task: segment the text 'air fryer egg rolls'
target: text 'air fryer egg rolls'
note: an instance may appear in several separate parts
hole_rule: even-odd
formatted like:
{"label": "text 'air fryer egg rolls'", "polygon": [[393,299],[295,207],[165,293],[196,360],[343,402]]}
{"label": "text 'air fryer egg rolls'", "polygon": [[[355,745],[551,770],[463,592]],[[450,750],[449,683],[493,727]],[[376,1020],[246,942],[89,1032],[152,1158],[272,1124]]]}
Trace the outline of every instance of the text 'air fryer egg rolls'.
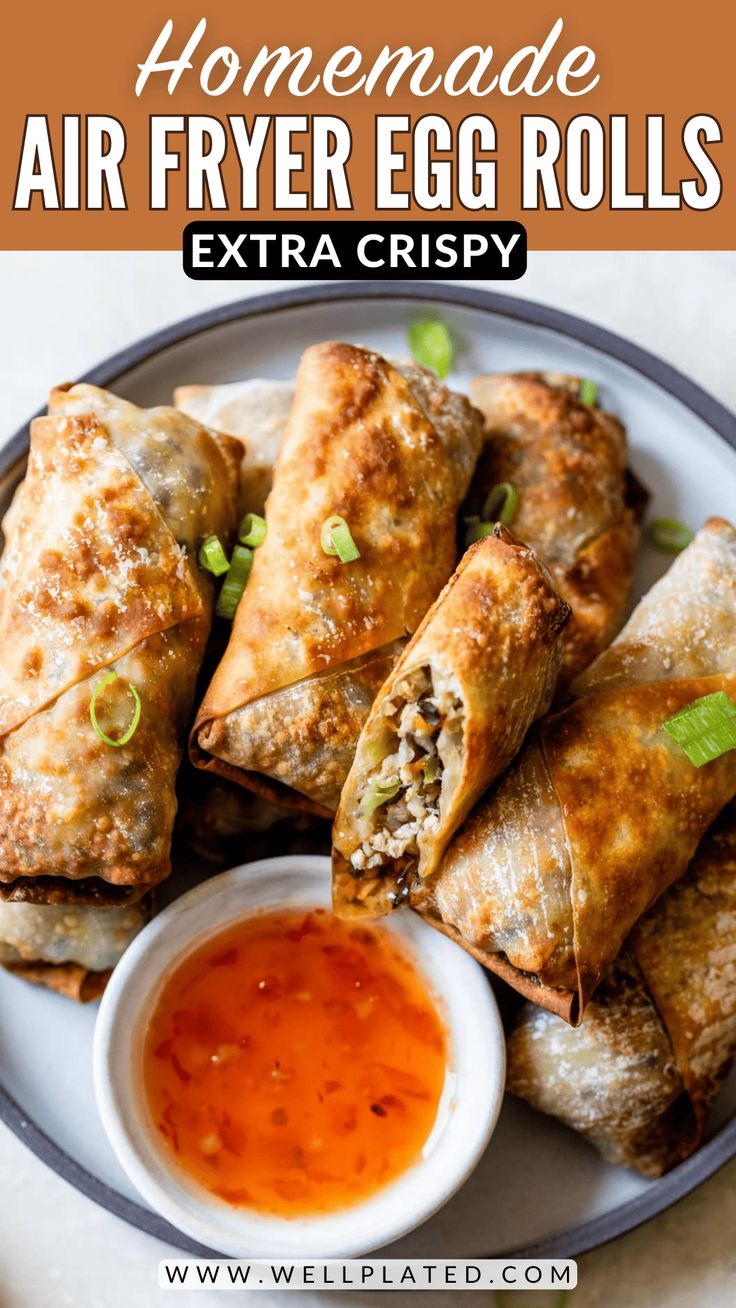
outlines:
{"label": "text 'air fryer egg rolls'", "polygon": [[562,632],[570,613],[532,551],[499,524],[493,533],[472,546],[407,646],[377,697],[361,735],[336,818],[333,837],[333,898],[337,911],[383,913],[402,903],[416,879],[431,879],[450,840],[477,799],[514,758],[532,721],[548,708],[555,687],[562,651]]}
{"label": "text 'air fryer egg rolls'", "polygon": [[[33,422],[28,470],[3,524],[6,542],[0,574],[0,896],[37,902],[119,903],[138,896],[168,874],[175,802],[174,785],[186,723],[210,622],[213,598],[212,578],[197,565],[197,551],[202,538],[213,532],[226,539],[234,527],[234,496],[240,444],[214,436],[174,409],[143,410],[93,386],[81,385],[52,393],[49,415]],[[131,722],[134,687],[140,698],[140,722],[127,745],[111,748],[91,722],[91,699],[105,676],[117,674],[99,693],[95,710],[104,734],[117,741]]]}
{"label": "text 'air fryer egg rolls'", "polygon": [[730,804],[700,845],[686,876],[670,888],[638,923],[588,1006],[583,1025],[575,1030],[547,1011],[525,1003],[510,1035],[507,1048],[509,1090],[585,1135],[610,1162],[639,1169],[646,1176],[657,1177],[693,1152],[701,1141],[708,1113],[736,1049],[736,808]]}
{"label": "text 'air fryer egg rolls'", "polygon": [[639,604],[620,636],[572,686],[573,700],[565,709],[544,719],[501,782],[480,802],[449,848],[427,900],[417,905],[430,919],[526,995],[575,1023],[635,922],[686,869],[703,834],[736,791],[736,751],[730,751],[697,769],[662,725],[679,710],[701,697],[722,690],[736,702],[736,531],[724,520],[712,518]]}
{"label": "text 'air fryer egg rolls'", "polygon": [[565,634],[563,662],[559,683],[560,691],[608,645],[625,619],[639,534],[634,509],[627,503],[626,434],[618,418],[590,403],[581,402],[581,379],[550,373],[526,373],[479,376],[471,385],[471,399],[485,417],[487,437],[469,496],[469,508],[478,513],[494,485],[511,483],[518,497],[510,525],[517,536],[532,547],[549,569],[557,592],[571,605],[572,615]]}
{"label": "text 'air fryer egg rolls'", "polygon": [[[199,712],[191,740],[192,760],[262,793],[327,816],[334,813],[364,720],[407,635],[413,632],[454,569],[456,543],[456,513],[468,485],[481,443],[482,419],[465,398],[450,392],[430,373],[413,365],[393,365],[371,351],[336,342],[308,348],[299,367],[295,396],[266,509],[267,536],[257,550],[247,587],[238,607],[230,642]],[[322,526],[336,514],[344,519],[361,556],[347,564],[324,552],[321,542]]]}

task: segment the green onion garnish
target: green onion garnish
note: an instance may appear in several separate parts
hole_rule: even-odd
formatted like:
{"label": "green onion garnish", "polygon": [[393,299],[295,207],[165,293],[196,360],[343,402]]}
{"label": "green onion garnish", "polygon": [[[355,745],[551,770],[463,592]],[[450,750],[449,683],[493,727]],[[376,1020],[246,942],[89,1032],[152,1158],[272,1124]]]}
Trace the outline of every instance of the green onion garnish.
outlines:
{"label": "green onion garnish", "polygon": [[198,559],[201,567],[216,576],[222,575],[228,571],[229,563],[224,549],[217,535],[210,535],[203,541],[199,551]]}
{"label": "green onion garnish", "polygon": [[422,320],[411,323],[408,330],[408,340],[410,349],[415,362],[431,370],[441,379],[445,377],[451,369],[453,361],[453,347],[451,335],[445,324],[438,320]]}
{"label": "green onion garnish", "polygon": [[256,513],[248,513],[243,519],[239,531],[239,540],[243,545],[255,548],[259,546],[265,541],[267,528],[265,519]]}
{"label": "green onion garnish", "polygon": [[394,798],[401,788],[401,784],[398,778],[391,778],[376,781],[364,795],[360,805],[361,812],[368,817],[377,809]]}
{"label": "green onion garnish", "polygon": [[482,517],[486,523],[498,522],[508,526],[512,520],[518,504],[518,493],[512,483],[504,482],[494,486],[489,493],[483,506]]}
{"label": "green onion garnish", "polygon": [[228,619],[233,619],[250,574],[253,560],[253,550],[243,545],[235,545],[229,569],[221,588],[215,610],[218,616]]}
{"label": "green onion garnish", "polygon": [[589,406],[593,406],[596,404],[598,395],[598,386],[593,380],[587,379],[583,379],[580,383],[579,398],[582,403]]}
{"label": "green onion garnish", "polygon": [[693,539],[693,533],[686,524],[678,520],[670,518],[661,518],[650,522],[648,529],[648,536],[651,542],[659,549],[667,552],[678,553],[685,549]]}
{"label": "green onion garnish", "polygon": [[333,515],[324,522],[321,531],[321,546],[324,553],[330,556],[338,556],[342,563],[347,563],[360,558],[360,552],[356,546],[347,523],[344,518],[339,515]]}
{"label": "green onion garnish", "polygon": [[716,759],[736,747],[736,706],[725,692],[719,691],[700,698],[685,706],[663,724],[665,731],[682,747],[691,763],[697,768]]}
{"label": "green onion garnish", "polygon": [[466,548],[477,541],[493,534],[496,524],[491,522],[483,522],[478,519],[473,521],[466,519],[467,527],[465,540]]}
{"label": "green onion garnish", "polygon": [[134,735],[139,723],[141,714],[141,701],[135,685],[128,681],[128,688],[136,705],[129,725],[123,735],[116,739],[111,738],[102,730],[97,719],[96,710],[96,703],[100,692],[115,680],[118,675],[116,671],[111,671],[95,686],[90,702],[90,717],[92,725],[97,734],[110,747],[121,747],[128,743]]}

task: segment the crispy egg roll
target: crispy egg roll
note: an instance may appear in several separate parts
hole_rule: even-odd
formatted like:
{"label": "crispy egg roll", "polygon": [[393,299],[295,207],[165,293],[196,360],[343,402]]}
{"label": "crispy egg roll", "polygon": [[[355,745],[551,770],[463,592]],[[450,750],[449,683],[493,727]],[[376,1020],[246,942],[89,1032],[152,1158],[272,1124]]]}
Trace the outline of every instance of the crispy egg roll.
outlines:
{"label": "crispy egg roll", "polygon": [[613,645],[572,685],[573,702],[542,721],[505,777],[478,805],[450,846],[426,902],[417,905],[432,921],[520,991],[575,1024],[634,923],[686,869],[703,834],[736,791],[736,749],[698,768],[662,726],[674,713],[698,698],[722,690],[736,702],[736,532],[726,521],[711,518],[642,601]]}
{"label": "crispy egg roll", "polygon": [[124,907],[83,907],[72,905],[39,905],[31,903],[0,903],[0,963],[9,971],[27,980],[44,985],[80,1002],[86,1002],[99,996],[112,970],[129,944],[142,928],[148,918],[150,907],[145,899]]}
{"label": "crispy egg roll", "polygon": [[220,432],[242,439],[246,449],[240,466],[239,511],[262,513],[272,482],[273,470],[294,396],[294,382],[260,379],[249,380],[213,385],[188,385],[177,388],[174,393],[175,406],[197,421]]}
{"label": "crispy egg roll", "polygon": [[508,1089],[584,1134],[609,1162],[635,1168],[648,1177],[658,1177],[689,1155],[700,1143],[710,1109],[736,1050],[736,808],[730,804],[700,845],[684,879],[673,885],[638,923],[589,1004],[582,1027],[573,1030],[554,1015],[529,1003],[523,1006],[507,1043]]}
{"label": "crispy egg roll", "polygon": [[[52,393],[49,415],[33,422],[28,470],[3,523],[6,543],[0,569],[0,888],[3,899],[124,903],[168,875],[175,802],[174,783],[197,676],[210,624],[213,598],[212,577],[197,565],[197,551],[202,538],[214,532],[226,539],[233,529],[239,443],[216,437],[174,409],[143,410],[93,386],[81,385]],[[110,747],[90,721],[92,695],[111,671],[118,676],[100,692],[95,708],[101,729],[114,741],[125,733],[134,711],[133,686],[142,702],[138,727],[127,745]]]}
{"label": "crispy egg roll", "polygon": [[[301,359],[294,400],[266,509],[267,537],[255,553],[252,572],[237,611],[230,642],[199,711],[191,739],[192,760],[261,793],[325,816],[333,815],[370,705],[402,647],[454,570],[457,509],[466,492],[481,442],[482,421],[465,397],[449,392],[432,374],[413,365],[392,365],[371,350],[333,342],[310,347]],[[361,557],[347,564],[325,553],[320,542],[323,524],[335,514],[345,519]]]}
{"label": "crispy egg roll", "polygon": [[570,604],[573,613],[565,633],[563,662],[558,686],[561,692],[610,642],[623,623],[629,601],[634,559],[639,536],[635,510],[627,501],[627,444],[625,430],[616,416],[580,399],[580,380],[556,373],[530,373],[478,376],[470,387],[471,400],[485,416],[487,437],[469,495],[469,510],[479,514],[491,489],[500,483],[511,483],[519,496],[511,524],[514,533],[531,546],[548,566],[557,592]]}
{"label": "crispy egg roll", "polygon": [[514,758],[533,720],[548,709],[555,687],[562,651],[562,634],[570,609],[555,593],[547,573],[527,546],[521,545],[507,529],[498,525],[493,533],[469,548],[456,572],[421,623],[377,697],[362,732],[340,802],[333,832],[333,900],[339,912],[386,913],[404,901],[414,880],[432,877],[450,840],[478,798]]}

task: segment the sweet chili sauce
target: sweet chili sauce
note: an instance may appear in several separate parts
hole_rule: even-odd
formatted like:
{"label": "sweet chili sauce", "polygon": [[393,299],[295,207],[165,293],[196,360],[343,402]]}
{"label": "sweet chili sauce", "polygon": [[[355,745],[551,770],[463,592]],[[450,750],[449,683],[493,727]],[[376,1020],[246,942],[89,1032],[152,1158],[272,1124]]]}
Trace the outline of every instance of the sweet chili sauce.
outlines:
{"label": "sweet chili sauce", "polygon": [[401,1174],[417,1160],[434,1124],[446,1070],[447,1047],[444,1027],[419,971],[395,935],[386,929],[340,921],[325,909],[269,912],[228,929],[186,959],[167,982],[151,1021],[144,1049],[144,1082],[154,1122],[182,1170],[227,1203],[287,1217],[325,1213],[360,1201]]}

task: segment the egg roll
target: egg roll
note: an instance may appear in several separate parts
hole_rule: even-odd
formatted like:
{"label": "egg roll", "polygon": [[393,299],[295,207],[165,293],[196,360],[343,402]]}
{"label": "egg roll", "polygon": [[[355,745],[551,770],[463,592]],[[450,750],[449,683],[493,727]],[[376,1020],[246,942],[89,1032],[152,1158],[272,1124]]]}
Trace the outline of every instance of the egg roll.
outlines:
{"label": "egg roll", "polygon": [[[298,372],[295,397],[266,508],[267,536],[256,550],[252,571],[236,613],[231,639],[199,711],[191,739],[192,760],[266,796],[326,816],[333,815],[370,705],[402,648],[454,570],[457,510],[466,492],[481,443],[482,421],[465,397],[451,393],[432,374],[413,365],[392,365],[373,351],[335,342],[312,346],[305,352]],[[336,514],[344,519],[361,556],[348,563],[326,553],[321,545],[322,526]]]}
{"label": "egg roll", "polygon": [[501,782],[482,799],[452,843],[433,882],[429,901],[417,905],[433,922],[521,992],[575,1024],[635,922],[686,869],[702,836],[736,791],[736,749],[696,768],[662,724],[692,701],[722,690],[736,703],[736,531],[722,519],[710,519],[641,602],[617,639],[572,685],[572,703],[543,720]]}
{"label": "egg roll", "polygon": [[213,385],[184,385],[174,391],[174,405],[200,423],[242,440],[246,450],[240,466],[239,489],[239,509],[241,514],[248,512],[262,513],[272,482],[273,470],[294,396],[294,384],[290,381],[257,379]]}
{"label": "egg roll", "polygon": [[[6,544],[0,569],[0,897],[16,901],[122,904],[168,875],[175,802],[174,783],[213,606],[213,578],[199,567],[196,556],[202,538],[214,532],[224,539],[233,531],[239,442],[216,437],[174,409],[143,410],[93,386],[81,385],[52,392],[49,415],[33,421],[27,474],[4,520]],[[108,745],[92,724],[92,698],[100,730],[114,742],[125,734],[134,714],[134,688],[140,699],[140,721],[129,742],[120,746]]]}
{"label": "egg roll", "polygon": [[730,804],[700,845],[684,879],[672,886],[637,924],[588,1006],[583,1026],[573,1030],[552,1013],[526,1003],[515,1021],[507,1044],[508,1090],[584,1134],[607,1160],[657,1178],[693,1152],[702,1139],[709,1112],[736,1050],[736,808]]}
{"label": "egg roll", "polygon": [[628,490],[626,432],[617,416],[581,400],[581,379],[548,372],[478,376],[470,386],[471,399],[485,417],[487,438],[469,494],[468,513],[479,514],[494,485],[511,483],[518,497],[510,526],[548,565],[557,593],[570,604],[573,614],[565,632],[563,661],[558,688],[560,693],[610,642],[623,623],[628,608],[634,560],[639,538],[637,513]]}
{"label": "egg roll", "polygon": [[506,528],[497,525],[494,533],[473,545],[407,645],[376,699],[361,734],[336,817],[333,835],[333,900],[339,912],[383,914],[404,902],[414,881],[431,879],[450,840],[478,798],[514,758],[532,722],[549,708],[560,664],[563,631],[570,609],[554,592],[549,577],[529,548],[520,544]]}
{"label": "egg roll", "polygon": [[86,1002],[100,995],[112,970],[129,944],[143,927],[149,915],[150,906],[145,898],[124,907],[82,907],[71,905],[46,905],[0,902],[0,963],[10,972],[26,980],[43,985],[79,1002]]}

